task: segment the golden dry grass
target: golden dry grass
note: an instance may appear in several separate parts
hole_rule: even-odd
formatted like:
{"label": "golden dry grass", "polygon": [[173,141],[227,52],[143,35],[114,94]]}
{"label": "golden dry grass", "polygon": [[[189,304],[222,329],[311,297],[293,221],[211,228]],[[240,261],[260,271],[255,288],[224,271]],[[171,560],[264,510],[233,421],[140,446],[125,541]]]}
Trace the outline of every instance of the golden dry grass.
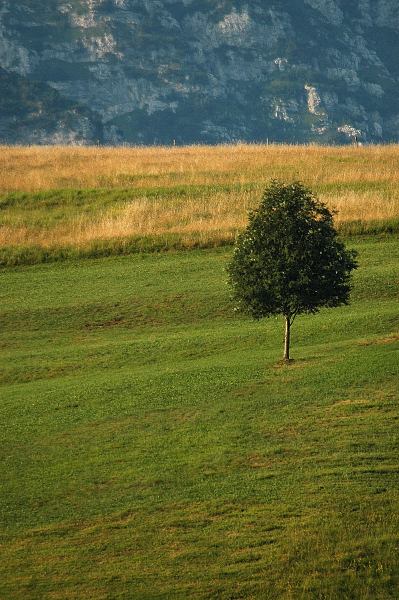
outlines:
{"label": "golden dry grass", "polygon": [[[221,238],[225,240],[233,239],[238,231],[244,227],[247,221],[248,209],[254,206],[259,200],[261,189],[259,192],[217,193],[209,197],[179,200],[172,203],[155,202],[145,198],[134,200],[115,212],[109,213],[101,213],[93,219],[82,215],[50,228],[9,225],[0,226],[0,246],[27,245],[38,245],[43,247],[64,246],[83,246],[92,241],[133,236],[157,236],[167,233],[180,234],[186,242],[192,235],[204,242]],[[337,223],[355,220],[385,219],[399,214],[399,199],[388,202],[381,196],[368,193],[361,194],[349,193],[346,198],[334,198],[328,199],[329,206],[339,211],[336,219]]]}
{"label": "golden dry grass", "polygon": [[[124,148],[2,147],[0,154],[0,190],[3,194],[17,191],[34,192],[58,189],[134,188],[136,192],[132,200],[92,215],[78,209],[49,227],[27,223],[26,214],[22,223],[16,216],[0,224],[0,246],[37,245],[44,247],[65,246],[83,246],[92,241],[133,236],[158,236],[166,233],[179,234],[184,241],[194,237],[203,241],[233,238],[246,222],[248,209],[256,205],[267,182],[275,177],[285,180],[299,179],[313,188],[329,207],[338,210],[336,222],[386,220],[399,217],[399,146],[349,147],[231,145],[211,147],[155,148]],[[191,186],[195,193],[168,199],[148,197],[148,189]]]}
{"label": "golden dry grass", "polygon": [[399,184],[399,146],[337,147],[272,145],[268,146],[239,144],[223,146],[105,148],[97,147],[0,147],[0,192],[21,190],[30,191],[71,188],[123,187],[130,184],[135,187],[162,186],[181,184],[246,183],[274,178],[298,178],[309,185],[316,186],[320,184],[373,183]]}
{"label": "golden dry grass", "polygon": [[143,197],[135,199],[115,211],[102,212],[94,218],[79,214],[70,220],[50,228],[9,225],[0,226],[0,246],[33,244],[45,247],[72,245],[80,246],[97,239],[108,239],[132,236],[155,236],[167,233],[182,234],[186,240],[193,234],[199,234],[205,242],[209,238],[223,236],[223,239],[231,239],[239,229],[245,225],[248,209],[258,201],[258,196],[253,193],[243,191],[232,193],[218,192],[198,198],[185,198],[167,202],[157,201]]}

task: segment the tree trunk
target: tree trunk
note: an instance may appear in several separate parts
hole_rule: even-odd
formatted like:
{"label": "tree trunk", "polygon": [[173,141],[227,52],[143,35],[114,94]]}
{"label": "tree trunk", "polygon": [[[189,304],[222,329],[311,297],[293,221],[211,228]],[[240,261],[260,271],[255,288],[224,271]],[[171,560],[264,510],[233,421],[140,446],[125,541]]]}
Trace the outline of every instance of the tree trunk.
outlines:
{"label": "tree trunk", "polygon": [[290,316],[285,315],[285,333],[284,354],[284,361],[289,362],[290,360],[290,329],[291,325]]}

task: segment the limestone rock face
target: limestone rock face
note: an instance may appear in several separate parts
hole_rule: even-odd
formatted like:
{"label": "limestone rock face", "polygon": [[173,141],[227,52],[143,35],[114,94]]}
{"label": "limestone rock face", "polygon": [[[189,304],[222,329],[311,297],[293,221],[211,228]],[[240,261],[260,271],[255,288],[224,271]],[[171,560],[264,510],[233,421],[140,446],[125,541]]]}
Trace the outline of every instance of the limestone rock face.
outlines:
{"label": "limestone rock face", "polygon": [[126,0],[3,0],[0,9],[0,142],[71,143],[215,143],[235,141],[271,141],[337,143],[351,142],[354,138],[367,142],[392,141],[399,137],[399,2],[393,0]]}

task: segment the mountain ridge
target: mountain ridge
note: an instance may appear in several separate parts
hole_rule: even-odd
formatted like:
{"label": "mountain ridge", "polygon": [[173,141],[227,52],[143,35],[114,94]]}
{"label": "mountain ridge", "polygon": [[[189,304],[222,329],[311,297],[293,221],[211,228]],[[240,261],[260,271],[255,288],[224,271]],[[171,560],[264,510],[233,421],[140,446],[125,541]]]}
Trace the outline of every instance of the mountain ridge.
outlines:
{"label": "mountain ridge", "polygon": [[[357,140],[369,143],[396,141],[399,136],[399,66],[395,58],[399,45],[399,6],[392,0],[281,0],[245,2],[241,0],[141,0],[21,0],[18,4],[5,0],[0,11],[0,61],[3,96],[9,96],[9,87],[14,86],[15,113],[25,105],[27,127],[13,129],[10,100],[6,114],[0,104],[0,139],[6,142],[69,143],[142,144],[254,142],[266,141],[287,142],[345,143]],[[29,102],[16,92],[16,76],[21,86],[46,96],[53,90],[58,97],[43,108],[48,118],[30,125]],[[74,114],[74,119],[62,117],[62,110]]]}

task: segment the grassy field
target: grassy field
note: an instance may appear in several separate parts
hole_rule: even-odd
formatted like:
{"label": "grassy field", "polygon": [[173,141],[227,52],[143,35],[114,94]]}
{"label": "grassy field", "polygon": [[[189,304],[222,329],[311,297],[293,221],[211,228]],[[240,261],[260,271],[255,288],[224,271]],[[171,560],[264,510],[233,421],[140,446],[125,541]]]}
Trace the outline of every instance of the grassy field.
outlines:
{"label": "grassy field", "polygon": [[[397,600],[399,587],[399,357],[398,272],[399,250],[399,147],[332,148],[241,145],[209,148],[0,148],[0,359],[2,484],[0,488],[1,543],[0,598],[6,600],[153,600],[158,599]],[[293,364],[282,368],[283,323],[273,319],[258,324],[234,313],[229,297],[225,270],[235,235],[246,223],[248,209],[258,204],[265,185],[273,178],[298,179],[311,186],[330,207],[339,210],[335,222],[350,247],[358,249],[360,266],[354,277],[353,304],[297,320],[293,330]]]}
{"label": "grassy field", "polygon": [[[283,368],[277,364],[282,352],[282,322],[273,320],[256,323],[232,313],[224,271],[231,249],[225,248],[68,261],[11,268],[1,271],[0,303],[2,484],[1,488],[2,544],[0,598],[9,599],[259,599],[382,600],[398,598],[399,580],[399,392],[398,237],[362,237],[349,243],[359,251],[360,269],[356,272],[352,306],[297,319],[293,332],[293,365]],[[384,174],[380,172],[381,190],[390,189]],[[365,176],[365,193],[373,187]],[[48,220],[56,216],[50,203]],[[352,155],[349,148],[339,156]]]}
{"label": "grassy field", "polygon": [[399,232],[399,146],[325,148],[317,146],[277,146],[239,145],[233,146],[175,148],[37,148],[2,147],[0,154],[0,266],[42,262],[70,257],[127,254],[145,249],[213,247],[232,243],[237,233],[246,223],[248,210],[259,203],[264,187],[273,177],[288,180],[299,179],[311,187],[332,209],[337,210],[336,224],[345,235],[378,232]]}

